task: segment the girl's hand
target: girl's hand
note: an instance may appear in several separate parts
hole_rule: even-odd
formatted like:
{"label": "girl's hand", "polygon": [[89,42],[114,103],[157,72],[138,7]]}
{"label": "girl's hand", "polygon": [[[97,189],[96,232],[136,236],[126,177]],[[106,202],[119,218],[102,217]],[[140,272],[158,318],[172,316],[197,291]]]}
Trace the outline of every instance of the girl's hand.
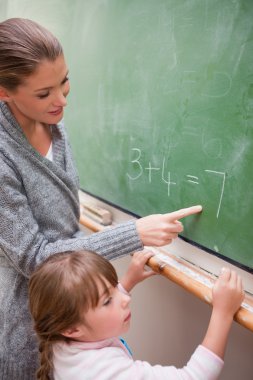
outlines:
{"label": "girl's hand", "polygon": [[213,288],[212,294],[213,298],[213,309],[209,325],[204,340],[201,344],[223,359],[224,357],[228,336],[232,323],[234,315],[239,308],[244,298],[244,293],[241,278],[236,273],[227,268],[224,268]]}
{"label": "girl's hand", "polygon": [[244,298],[244,294],[241,277],[237,275],[236,271],[232,271],[228,268],[223,268],[220,275],[213,288],[212,295],[213,293],[213,309],[217,312],[233,318],[234,315],[239,308]]}
{"label": "girl's hand", "polygon": [[155,254],[154,253],[149,251],[142,251],[140,252],[136,252],[134,253],[127,271],[123,277],[120,282],[126,291],[130,292],[133,287],[138,283],[156,274],[154,271],[145,269],[145,265],[149,259],[151,257]]}

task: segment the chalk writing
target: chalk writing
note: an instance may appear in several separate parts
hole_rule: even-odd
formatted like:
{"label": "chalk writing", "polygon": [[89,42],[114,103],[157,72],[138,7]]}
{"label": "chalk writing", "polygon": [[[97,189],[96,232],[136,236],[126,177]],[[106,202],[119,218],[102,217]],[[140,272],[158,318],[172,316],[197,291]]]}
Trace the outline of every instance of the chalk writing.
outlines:
{"label": "chalk writing", "polygon": [[[137,171],[137,175],[132,175],[127,172],[126,174],[130,181],[134,181],[139,179],[143,175],[144,171],[148,171],[148,183],[151,184],[153,179],[153,172],[157,172],[161,171],[161,181],[167,184],[167,193],[169,198],[171,195],[171,185],[177,185],[177,182],[171,180],[171,172],[165,170],[165,157],[163,157],[162,163],[162,167],[154,166],[149,160],[148,166],[143,168],[141,161],[142,151],[138,148],[132,148],[131,151],[134,152],[134,158],[130,161],[133,166],[135,171]],[[204,169],[204,172],[213,176],[213,178],[221,178],[221,187],[220,192],[218,195],[218,204],[216,213],[216,217],[218,220],[220,213],[221,207],[224,193],[226,174],[225,172],[217,171],[208,169]],[[186,174],[186,182],[195,185],[200,185],[199,177],[191,174]],[[155,178],[157,179],[157,175]]]}
{"label": "chalk writing", "polygon": [[213,75],[212,79],[210,83],[211,87],[214,89],[209,91],[211,92],[202,93],[202,95],[208,97],[217,98],[226,96],[229,92],[232,86],[232,79],[230,75],[226,72],[220,72],[216,71]]}
{"label": "chalk writing", "polygon": [[140,171],[138,175],[134,177],[130,176],[127,172],[127,176],[132,180],[135,180],[139,178],[142,175],[143,171],[142,167],[139,161],[139,160],[141,156],[141,150],[137,148],[132,148],[132,151],[137,152],[137,158],[131,161],[131,163],[136,164],[137,164],[138,167]]}
{"label": "chalk writing", "polygon": [[152,169],[153,170],[158,171],[161,169],[157,167],[152,167],[150,162],[149,161],[149,166],[144,169],[147,170],[148,170],[149,174],[148,173],[149,183],[151,183],[152,174],[151,176]]}
{"label": "chalk writing", "polygon": [[198,177],[190,175],[187,175],[188,178],[187,181],[192,183],[199,184],[198,179]]}
{"label": "chalk writing", "polygon": [[206,170],[208,169],[204,170],[208,173],[211,173],[215,175],[221,175],[222,177],[222,185],[221,192],[219,200],[219,203],[216,216],[218,219],[219,215],[222,201],[224,191],[225,183],[226,174],[224,172],[220,172],[211,170]]}
{"label": "chalk writing", "polygon": [[167,193],[169,198],[170,194],[170,186],[172,185],[176,185],[176,182],[171,181],[171,173],[169,172],[167,172],[167,179],[165,179],[165,157],[163,158],[162,171],[162,181],[168,185],[167,188]]}

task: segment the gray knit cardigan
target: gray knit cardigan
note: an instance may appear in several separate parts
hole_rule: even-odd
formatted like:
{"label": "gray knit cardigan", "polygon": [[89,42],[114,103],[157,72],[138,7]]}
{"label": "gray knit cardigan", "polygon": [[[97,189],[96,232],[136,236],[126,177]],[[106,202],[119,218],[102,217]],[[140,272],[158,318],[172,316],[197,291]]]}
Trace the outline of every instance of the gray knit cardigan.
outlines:
{"label": "gray knit cardigan", "polygon": [[53,150],[53,163],[42,156],[31,146],[5,103],[0,102],[0,380],[34,380],[38,362],[38,348],[28,308],[28,281],[31,273],[37,265],[49,256],[61,251],[85,249],[96,251],[108,259],[113,259],[143,248],[142,244],[137,233],[135,223],[131,221],[105,231],[86,236],[79,229],[79,222],[78,178],[63,123],[52,126]]}

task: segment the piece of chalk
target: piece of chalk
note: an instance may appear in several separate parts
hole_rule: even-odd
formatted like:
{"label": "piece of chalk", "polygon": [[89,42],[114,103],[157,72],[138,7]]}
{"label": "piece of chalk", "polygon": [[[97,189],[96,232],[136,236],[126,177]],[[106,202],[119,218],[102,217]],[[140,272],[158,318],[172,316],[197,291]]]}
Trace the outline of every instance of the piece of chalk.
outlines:
{"label": "piece of chalk", "polygon": [[101,224],[105,225],[109,225],[112,224],[112,215],[110,211],[102,208],[98,206],[86,203],[81,202],[81,213],[83,213],[90,217],[94,220]]}

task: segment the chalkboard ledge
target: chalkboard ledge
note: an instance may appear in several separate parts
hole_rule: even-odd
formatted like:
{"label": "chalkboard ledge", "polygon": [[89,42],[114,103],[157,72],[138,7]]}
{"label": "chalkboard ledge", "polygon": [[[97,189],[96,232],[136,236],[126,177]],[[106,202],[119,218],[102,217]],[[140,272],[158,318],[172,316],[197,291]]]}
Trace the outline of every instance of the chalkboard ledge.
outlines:
{"label": "chalkboard ledge", "polygon": [[[176,283],[205,302],[210,305],[212,304],[212,288],[217,277],[190,263],[181,258],[171,254],[160,248],[159,249],[151,247],[149,248],[156,254],[149,261],[148,265],[154,270],[169,279]],[[249,330],[253,331],[253,295],[246,292],[245,298],[240,308],[234,317],[234,320]]]}

